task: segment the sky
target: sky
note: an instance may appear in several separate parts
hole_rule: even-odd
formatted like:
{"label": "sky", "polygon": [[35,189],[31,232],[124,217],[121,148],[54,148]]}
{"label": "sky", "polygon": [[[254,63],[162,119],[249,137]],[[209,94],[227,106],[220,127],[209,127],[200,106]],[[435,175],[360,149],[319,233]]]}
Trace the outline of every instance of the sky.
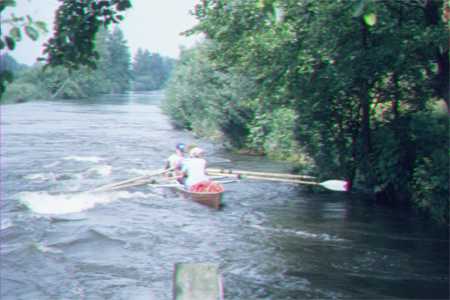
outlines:
{"label": "sky", "polygon": [[[189,48],[193,46],[197,41],[201,39],[199,36],[193,37],[184,37],[179,34],[193,27],[196,23],[196,19],[189,13],[200,0],[132,0],[133,7],[123,13],[125,19],[119,24],[129,47],[133,58],[138,48],[152,52],[156,52],[164,56],[175,58],[179,56],[181,46]],[[52,36],[54,14],[58,5],[58,0],[16,0],[16,7],[5,10],[5,17],[12,13],[18,16],[30,15],[35,20],[41,20],[46,22],[48,27],[48,34],[42,35],[35,43],[26,36],[21,42],[17,43],[16,47],[13,51],[9,52],[18,62],[31,65],[36,61],[36,58],[42,56],[43,44]]]}

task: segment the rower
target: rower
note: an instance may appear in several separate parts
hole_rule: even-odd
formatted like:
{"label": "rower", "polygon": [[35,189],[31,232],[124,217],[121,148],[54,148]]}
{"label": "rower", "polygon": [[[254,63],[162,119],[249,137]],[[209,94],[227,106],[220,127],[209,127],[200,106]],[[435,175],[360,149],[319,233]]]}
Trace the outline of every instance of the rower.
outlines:
{"label": "rower", "polygon": [[182,173],[186,176],[185,183],[186,188],[189,189],[194,185],[201,182],[205,181],[209,181],[209,177],[206,174],[206,167],[207,161],[203,158],[204,152],[200,147],[195,147],[190,150],[188,159],[185,159],[182,168]]}
{"label": "rower", "polygon": [[185,146],[183,143],[178,143],[175,148],[175,153],[169,156],[169,157],[166,161],[165,169],[170,169],[174,171],[173,173],[168,173],[168,176],[173,177],[175,177],[178,182],[183,183],[183,179],[184,180],[182,171],[181,171],[184,160],[184,156]]}
{"label": "rower", "polygon": [[183,174],[186,176],[185,185],[186,190],[190,192],[223,192],[224,190],[222,185],[216,182],[210,180],[206,173],[206,167],[207,163],[205,159],[203,158],[204,152],[201,148],[195,147],[189,152],[190,157],[184,160],[182,170]]}

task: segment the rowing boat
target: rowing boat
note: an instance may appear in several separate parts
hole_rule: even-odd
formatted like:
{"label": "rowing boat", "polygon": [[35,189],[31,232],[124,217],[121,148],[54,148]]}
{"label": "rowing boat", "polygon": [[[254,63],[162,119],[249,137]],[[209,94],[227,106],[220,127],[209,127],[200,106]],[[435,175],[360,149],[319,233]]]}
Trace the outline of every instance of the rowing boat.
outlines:
{"label": "rowing boat", "polygon": [[180,185],[178,186],[174,186],[173,189],[182,194],[186,198],[215,209],[219,209],[222,205],[222,196],[224,192],[223,191],[219,192],[192,192],[185,189],[184,186]]}
{"label": "rowing boat", "polygon": [[[222,185],[221,191],[204,191],[200,192],[196,191],[190,191],[186,189],[183,185],[177,182],[176,183],[172,183],[166,184],[149,184],[149,186],[159,188],[169,188],[173,190],[178,193],[183,194],[184,198],[189,199],[212,208],[218,209],[222,207],[222,196],[224,192]],[[216,182],[217,184],[221,184],[223,182]]]}

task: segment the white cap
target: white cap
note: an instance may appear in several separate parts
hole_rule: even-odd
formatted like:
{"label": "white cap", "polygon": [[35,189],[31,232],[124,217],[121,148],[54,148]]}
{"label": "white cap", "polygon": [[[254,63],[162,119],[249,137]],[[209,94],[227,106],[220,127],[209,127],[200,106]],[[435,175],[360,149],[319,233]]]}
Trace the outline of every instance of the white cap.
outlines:
{"label": "white cap", "polygon": [[193,157],[197,157],[203,154],[204,152],[204,150],[198,147],[194,147],[194,148],[190,150],[189,155]]}

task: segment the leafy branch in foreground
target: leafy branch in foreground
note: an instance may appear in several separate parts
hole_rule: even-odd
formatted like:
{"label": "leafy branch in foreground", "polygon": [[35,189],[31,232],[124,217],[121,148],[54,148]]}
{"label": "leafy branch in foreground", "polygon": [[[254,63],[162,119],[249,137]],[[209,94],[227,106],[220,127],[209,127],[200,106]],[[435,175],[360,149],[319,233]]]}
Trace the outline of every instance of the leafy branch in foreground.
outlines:
{"label": "leafy branch in foreground", "polygon": [[96,61],[99,55],[95,48],[95,36],[101,26],[106,27],[112,23],[119,23],[124,17],[118,13],[131,7],[131,1],[127,0],[97,1],[70,1],[64,0],[56,12],[54,36],[46,43],[44,53],[47,54],[47,63],[54,66],[58,65],[62,65],[71,69],[75,69],[82,65],[86,65],[92,67],[96,66]]}
{"label": "leafy branch in foreground", "polygon": [[[0,51],[6,49],[11,51],[15,49],[17,43],[21,41],[24,36],[28,36],[31,40],[36,41],[39,37],[41,33],[47,33],[47,27],[45,22],[37,20],[35,21],[30,15],[22,16],[17,16],[13,13],[12,13],[4,18],[0,18]],[[0,99],[5,90],[7,82],[12,82],[13,76],[11,70],[6,69],[2,62],[0,66]],[[0,15],[3,15],[5,10],[9,8],[13,8],[17,5],[15,0],[5,0],[0,2]],[[4,28],[6,27],[6,33],[4,33]]]}
{"label": "leafy branch in foreground", "polygon": [[[56,12],[55,23],[53,37],[49,39],[45,46],[44,54],[48,57],[39,60],[46,60],[47,65],[54,66],[64,66],[70,70],[77,69],[81,66],[96,67],[99,54],[95,47],[95,42],[96,34],[102,26],[106,28],[110,24],[119,22],[124,19],[120,12],[121,12],[131,7],[131,1],[127,0],[88,0],[84,1],[60,0],[60,5]],[[1,28],[0,33],[0,50],[6,48],[13,51],[17,42],[21,41],[24,35],[35,41],[39,38],[40,34],[47,31],[45,22],[39,21],[34,21],[30,15],[18,17],[12,13],[9,17],[0,19]],[[12,71],[4,70],[3,65],[0,69],[0,99],[5,91],[7,81],[12,83],[13,77]],[[8,8],[13,9],[16,5],[16,0],[2,0],[0,3],[0,12],[3,16],[3,11]],[[11,27],[7,34],[3,34],[4,27]]]}

